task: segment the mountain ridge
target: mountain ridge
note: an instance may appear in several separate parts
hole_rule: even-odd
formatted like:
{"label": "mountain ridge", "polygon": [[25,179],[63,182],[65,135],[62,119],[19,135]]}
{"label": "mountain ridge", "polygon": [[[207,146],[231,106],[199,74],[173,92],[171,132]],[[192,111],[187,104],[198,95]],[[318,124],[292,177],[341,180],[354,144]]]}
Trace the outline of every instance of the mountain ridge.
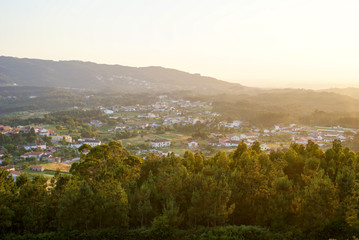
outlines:
{"label": "mountain ridge", "polygon": [[167,91],[172,90],[188,90],[208,93],[225,92],[246,91],[252,88],[245,87],[237,83],[231,83],[211,77],[203,76],[197,73],[194,74],[175,69],[158,66],[139,67],[105,64],[98,64],[93,62],[73,60],[60,61],[37,59],[0,56],[0,84],[4,86],[14,85],[27,86],[36,86],[57,87],[104,90],[108,89],[129,92]]}

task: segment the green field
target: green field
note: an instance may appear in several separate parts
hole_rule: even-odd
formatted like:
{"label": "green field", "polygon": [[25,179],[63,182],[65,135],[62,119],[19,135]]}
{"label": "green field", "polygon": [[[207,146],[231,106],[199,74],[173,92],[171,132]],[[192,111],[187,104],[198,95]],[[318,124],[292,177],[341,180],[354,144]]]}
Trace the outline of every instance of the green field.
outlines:
{"label": "green field", "polygon": [[40,112],[32,111],[22,111],[18,112],[14,112],[6,114],[2,114],[1,113],[0,118],[13,118],[13,117],[26,119],[29,118],[43,117],[44,115],[50,113],[48,112],[44,112],[38,111]]}

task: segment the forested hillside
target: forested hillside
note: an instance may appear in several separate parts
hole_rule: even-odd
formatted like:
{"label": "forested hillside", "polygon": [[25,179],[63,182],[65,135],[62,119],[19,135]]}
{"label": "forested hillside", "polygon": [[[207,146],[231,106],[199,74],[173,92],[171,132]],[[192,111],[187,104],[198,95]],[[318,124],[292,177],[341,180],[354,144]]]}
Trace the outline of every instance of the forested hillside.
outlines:
{"label": "forested hillside", "polygon": [[[72,176],[57,174],[50,182],[40,176],[30,179],[25,175],[21,175],[15,182],[6,170],[0,170],[0,230],[6,239],[28,239],[35,236],[26,235],[22,237],[8,234],[39,234],[36,239],[57,239],[61,236],[74,239],[86,236],[87,239],[114,239],[119,236],[123,239],[326,239],[332,238],[347,239],[359,234],[359,181],[359,155],[347,148],[343,148],[339,141],[334,141],[332,147],[324,152],[314,142],[309,142],[306,146],[293,144],[286,150],[267,153],[262,152],[257,141],[250,149],[243,143],[238,145],[237,149],[229,154],[219,151],[214,156],[207,158],[200,153],[186,152],[182,158],[172,155],[161,157],[149,154],[145,159],[132,155],[118,141],[92,148],[88,154],[82,156],[82,162],[71,165]],[[80,151],[90,147],[84,144]]]}

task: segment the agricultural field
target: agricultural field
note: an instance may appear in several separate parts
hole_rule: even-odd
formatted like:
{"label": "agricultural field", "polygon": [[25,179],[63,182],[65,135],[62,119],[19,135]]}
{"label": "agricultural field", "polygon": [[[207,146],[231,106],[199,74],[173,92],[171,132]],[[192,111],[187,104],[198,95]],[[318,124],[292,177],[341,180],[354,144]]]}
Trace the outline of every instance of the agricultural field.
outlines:
{"label": "agricultural field", "polygon": [[71,165],[63,163],[57,163],[53,162],[55,163],[48,163],[40,164],[40,165],[45,167],[45,170],[53,171],[57,171],[58,168],[60,170],[60,172],[64,172],[68,173],[71,167]]}
{"label": "agricultural field", "polygon": [[70,174],[69,171],[71,167],[71,165],[62,163],[42,163],[37,165],[44,166],[45,170],[43,172],[30,170],[30,169],[21,170],[21,172],[27,173],[29,177],[33,177],[38,176],[40,175],[45,177],[46,178],[52,178],[55,174],[57,170],[60,170],[61,174]]}

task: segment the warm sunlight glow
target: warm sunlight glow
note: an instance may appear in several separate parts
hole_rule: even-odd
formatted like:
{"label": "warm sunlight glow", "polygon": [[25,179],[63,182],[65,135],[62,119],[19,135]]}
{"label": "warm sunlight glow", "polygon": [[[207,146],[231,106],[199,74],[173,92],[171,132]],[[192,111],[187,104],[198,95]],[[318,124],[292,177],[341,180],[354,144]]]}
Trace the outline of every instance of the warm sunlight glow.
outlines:
{"label": "warm sunlight glow", "polygon": [[44,0],[26,1],[12,1],[6,0],[1,3],[0,14],[0,36],[1,55],[10,56],[62,60],[72,59],[133,66],[146,66],[155,65],[179,69],[238,83],[249,86],[266,87],[292,87],[315,88],[344,87],[350,86],[359,87],[359,71],[357,66],[359,61],[359,33],[358,29],[359,15],[359,0],[296,0],[292,1],[282,0],[246,0],[220,1],[216,0],[196,1],[167,1],[163,0],[145,1],[88,1],[80,0],[48,1]]}

